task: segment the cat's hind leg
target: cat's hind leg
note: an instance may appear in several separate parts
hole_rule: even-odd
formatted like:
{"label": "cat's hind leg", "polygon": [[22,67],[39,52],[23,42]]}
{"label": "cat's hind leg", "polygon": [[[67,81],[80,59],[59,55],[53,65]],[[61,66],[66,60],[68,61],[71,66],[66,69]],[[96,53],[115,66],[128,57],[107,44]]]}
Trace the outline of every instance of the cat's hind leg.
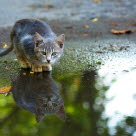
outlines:
{"label": "cat's hind leg", "polygon": [[16,55],[17,58],[21,66],[21,67],[26,69],[27,68],[31,68],[31,64],[23,57],[18,55]]}

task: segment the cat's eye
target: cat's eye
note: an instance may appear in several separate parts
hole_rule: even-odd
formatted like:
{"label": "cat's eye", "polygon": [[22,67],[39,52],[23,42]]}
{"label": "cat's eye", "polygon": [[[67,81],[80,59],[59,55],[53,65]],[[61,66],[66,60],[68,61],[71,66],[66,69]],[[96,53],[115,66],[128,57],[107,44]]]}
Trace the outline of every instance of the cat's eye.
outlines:
{"label": "cat's eye", "polygon": [[46,52],[42,52],[43,55],[46,55]]}
{"label": "cat's eye", "polygon": [[58,105],[55,103],[51,104],[55,107]]}
{"label": "cat's eye", "polygon": [[57,52],[53,52],[52,55],[52,56],[56,56],[57,54]]}

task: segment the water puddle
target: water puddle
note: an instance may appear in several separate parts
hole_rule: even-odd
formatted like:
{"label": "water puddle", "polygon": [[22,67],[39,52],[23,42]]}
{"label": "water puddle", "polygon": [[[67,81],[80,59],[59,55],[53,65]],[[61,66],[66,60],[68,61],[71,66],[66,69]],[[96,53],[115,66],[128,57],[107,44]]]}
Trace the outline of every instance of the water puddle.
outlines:
{"label": "water puddle", "polygon": [[[136,116],[136,93],[135,80],[136,71],[126,73],[122,73],[118,78],[113,74],[107,76],[103,75],[100,71],[91,70],[82,72],[72,73],[68,73],[57,75],[46,72],[42,73],[35,74],[31,74],[30,71],[20,70],[16,76],[11,76],[8,86],[12,86],[10,90],[10,94],[8,96],[4,96],[4,94],[0,96],[0,106],[1,110],[0,123],[1,127],[0,131],[1,135],[14,135],[20,133],[23,135],[42,135],[46,134],[49,135],[89,135],[116,135],[120,136],[125,135],[131,135],[135,136],[136,132],[135,130]],[[14,129],[11,127],[14,126]]]}
{"label": "water puddle", "polygon": [[[59,135],[68,136],[73,136],[77,135],[82,136],[136,136],[136,88],[135,84],[136,78],[136,70],[133,62],[128,57],[124,58],[123,55],[130,56],[128,51],[116,53],[117,52],[112,52],[104,54],[99,53],[94,50],[89,50],[89,46],[86,50],[79,47],[77,51],[74,46],[69,46],[65,51],[64,57],[60,60],[60,64],[55,65],[52,73],[47,72],[41,73],[33,73],[28,70],[20,70],[17,62],[14,57],[6,58],[1,59],[0,68],[0,91],[3,87],[7,92],[10,91],[8,95],[2,94],[0,96],[0,135],[4,136],[11,135],[20,135],[25,136],[29,135],[40,136],[48,135],[55,136]],[[134,59],[132,55],[131,59]]]}

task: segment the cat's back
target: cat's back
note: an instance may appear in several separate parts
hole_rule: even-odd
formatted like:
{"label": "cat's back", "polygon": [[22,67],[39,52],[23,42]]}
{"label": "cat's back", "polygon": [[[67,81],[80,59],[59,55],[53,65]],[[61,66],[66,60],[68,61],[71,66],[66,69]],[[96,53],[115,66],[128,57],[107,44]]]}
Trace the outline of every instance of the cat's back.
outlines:
{"label": "cat's back", "polygon": [[38,33],[43,36],[49,36],[53,33],[49,25],[42,21],[37,19],[20,19],[22,20],[18,20],[15,24],[12,31],[14,34],[15,35],[20,36],[28,34],[33,35],[37,32]]}

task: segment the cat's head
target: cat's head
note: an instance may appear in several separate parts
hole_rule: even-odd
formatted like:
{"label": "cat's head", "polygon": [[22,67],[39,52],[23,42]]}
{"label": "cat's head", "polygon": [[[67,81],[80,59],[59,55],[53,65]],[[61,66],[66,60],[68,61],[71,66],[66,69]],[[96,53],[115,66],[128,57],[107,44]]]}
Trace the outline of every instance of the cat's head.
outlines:
{"label": "cat's head", "polygon": [[66,117],[64,109],[64,105],[62,99],[61,100],[60,96],[52,95],[54,96],[47,96],[43,98],[39,98],[38,101],[36,108],[36,111],[35,115],[36,113],[36,119],[38,123],[45,115],[49,115],[53,114],[55,115],[62,120],[65,120]]}
{"label": "cat's head", "polygon": [[64,46],[65,36],[66,35],[62,34],[59,36],[53,41],[52,41],[48,39],[44,39],[40,34],[36,33],[34,36],[34,47],[35,45],[34,50],[36,55],[39,61],[43,63],[52,64],[62,55]]}

